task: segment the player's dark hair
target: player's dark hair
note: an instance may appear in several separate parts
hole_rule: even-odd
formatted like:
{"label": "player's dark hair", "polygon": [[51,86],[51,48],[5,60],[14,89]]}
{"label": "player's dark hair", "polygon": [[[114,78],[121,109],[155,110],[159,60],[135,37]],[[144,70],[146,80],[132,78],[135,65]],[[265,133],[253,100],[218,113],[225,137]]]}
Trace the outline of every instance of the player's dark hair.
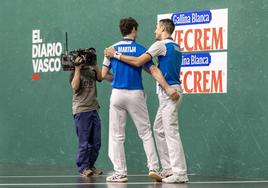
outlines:
{"label": "player's dark hair", "polygon": [[173,32],[175,28],[175,25],[171,19],[163,19],[158,22],[163,25],[165,29],[166,32],[171,35]]}
{"label": "player's dark hair", "polygon": [[125,36],[131,33],[134,27],[137,31],[138,25],[137,21],[133,18],[131,17],[127,17],[129,18],[122,18],[120,21],[119,25],[120,31],[123,36]]}

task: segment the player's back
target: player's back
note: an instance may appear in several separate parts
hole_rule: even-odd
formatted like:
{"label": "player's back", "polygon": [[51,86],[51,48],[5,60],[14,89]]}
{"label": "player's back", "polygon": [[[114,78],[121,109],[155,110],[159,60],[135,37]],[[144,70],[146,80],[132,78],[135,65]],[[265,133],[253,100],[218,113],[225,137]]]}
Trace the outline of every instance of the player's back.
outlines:
{"label": "player's back", "polygon": [[[112,86],[114,88],[120,89],[139,90],[143,90],[142,77],[141,73],[142,69],[142,67],[135,67],[122,62],[122,61],[112,58],[111,61],[111,68],[113,73],[113,77]],[[138,57],[139,56],[146,52],[146,48],[132,40],[128,39],[125,39],[113,45],[113,47],[116,51],[121,53],[125,55]],[[151,61],[150,64],[152,63]]]}
{"label": "player's back", "polygon": [[162,72],[167,82],[171,85],[176,84],[180,84],[180,73],[181,65],[182,55],[180,51],[180,47],[172,40],[168,39],[161,41],[164,42],[166,47],[167,51],[165,56],[158,56],[158,59],[160,63],[158,66]]}

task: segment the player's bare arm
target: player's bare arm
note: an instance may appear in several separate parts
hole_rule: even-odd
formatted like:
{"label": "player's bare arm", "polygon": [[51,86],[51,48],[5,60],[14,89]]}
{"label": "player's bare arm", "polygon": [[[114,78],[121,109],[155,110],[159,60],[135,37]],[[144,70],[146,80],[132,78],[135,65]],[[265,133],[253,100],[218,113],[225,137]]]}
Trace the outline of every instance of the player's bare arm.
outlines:
{"label": "player's bare arm", "polygon": [[100,81],[104,80],[111,81],[113,80],[113,75],[110,73],[108,68],[106,67],[104,67],[108,69],[107,71],[101,70],[96,66],[92,66],[91,68],[95,71],[96,71],[97,76],[97,80]]}
{"label": "player's bare arm", "polygon": [[150,72],[155,79],[166,92],[169,97],[173,100],[175,101],[179,99],[180,96],[175,88],[170,87],[170,86],[166,81],[159,68],[158,69],[155,65],[151,65],[153,66],[149,66],[151,67],[149,68]]}
{"label": "player's bare arm", "polygon": [[110,67],[109,69],[110,63],[111,63],[109,58],[105,57],[104,56],[102,69],[101,71],[101,75],[102,79],[104,79],[111,82],[113,80],[113,76],[110,72]]}
{"label": "player's bare arm", "polygon": [[108,67],[104,66],[102,66],[101,75],[102,79],[104,79],[111,82],[113,80],[113,76],[110,72]]}
{"label": "player's bare arm", "polygon": [[113,58],[113,57],[118,59],[130,65],[134,66],[139,67],[143,65],[152,59],[152,58],[149,54],[145,53],[138,57],[122,55],[121,53],[116,52],[114,48],[106,48],[104,51],[105,56],[109,58]]}
{"label": "player's bare arm", "polygon": [[96,66],[90,66],[91,69],[96,72],[96,76],[98,81],[102,81],[104,78],[102,76],[100,69],[99,70],[98,66],[94,65]]}

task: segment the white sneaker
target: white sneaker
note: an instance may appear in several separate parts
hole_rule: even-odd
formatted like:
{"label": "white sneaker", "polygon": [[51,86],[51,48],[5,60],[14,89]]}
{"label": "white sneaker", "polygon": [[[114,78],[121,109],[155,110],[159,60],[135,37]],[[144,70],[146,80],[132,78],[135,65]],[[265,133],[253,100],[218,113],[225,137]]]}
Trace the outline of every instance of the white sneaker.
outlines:
{"label": "white sneaker", "polygon": [[177,175],[173,174],[173,175],[166,178],[162,179],[162,182],[169,183],[184,183],[189,181],[189,180],[187,175]]}
{"label": "white sneaker", "polygon": [[127,182],[128,180],[126,175],[118,174],[119,173],[115,173],[112,175],[107,177],[106,180],[108,182],[119,182],[124,183],[122,182]]}
{"label": "white sneaker", "polygon": [[161,170],[160,175],[163,177],[161,178],[166,178],[172,175],[173,175],[173,173],[171,169],[162,169],[162,172]]}

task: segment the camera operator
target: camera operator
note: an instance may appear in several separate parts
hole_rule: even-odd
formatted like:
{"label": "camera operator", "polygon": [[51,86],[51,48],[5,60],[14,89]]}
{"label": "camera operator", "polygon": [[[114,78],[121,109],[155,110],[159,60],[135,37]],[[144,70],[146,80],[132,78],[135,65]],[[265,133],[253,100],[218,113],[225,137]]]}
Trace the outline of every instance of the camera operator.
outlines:
{"label": "camera operator", "polygon": [[[97,66],[91,66],[83,63],[83,57],[78,56],[75,60],[75,70],[71,72],[70,78],[70,82],[73,92],[72,105],[72,109],[74,121],[75,126],[78,139],[78,146],[77,159],[76,163],[81,176],[86,177],[93,175],[99,175],[103,172],[94,166],[99,154],[99,150],[101,145],[101,125],[100,118],[98,114],[98,110],[99,106],[97,98],[96,81],[100,81],[103,80],[100,71]],[[104,79],[110,80],[112,79],[111,75]]]}

